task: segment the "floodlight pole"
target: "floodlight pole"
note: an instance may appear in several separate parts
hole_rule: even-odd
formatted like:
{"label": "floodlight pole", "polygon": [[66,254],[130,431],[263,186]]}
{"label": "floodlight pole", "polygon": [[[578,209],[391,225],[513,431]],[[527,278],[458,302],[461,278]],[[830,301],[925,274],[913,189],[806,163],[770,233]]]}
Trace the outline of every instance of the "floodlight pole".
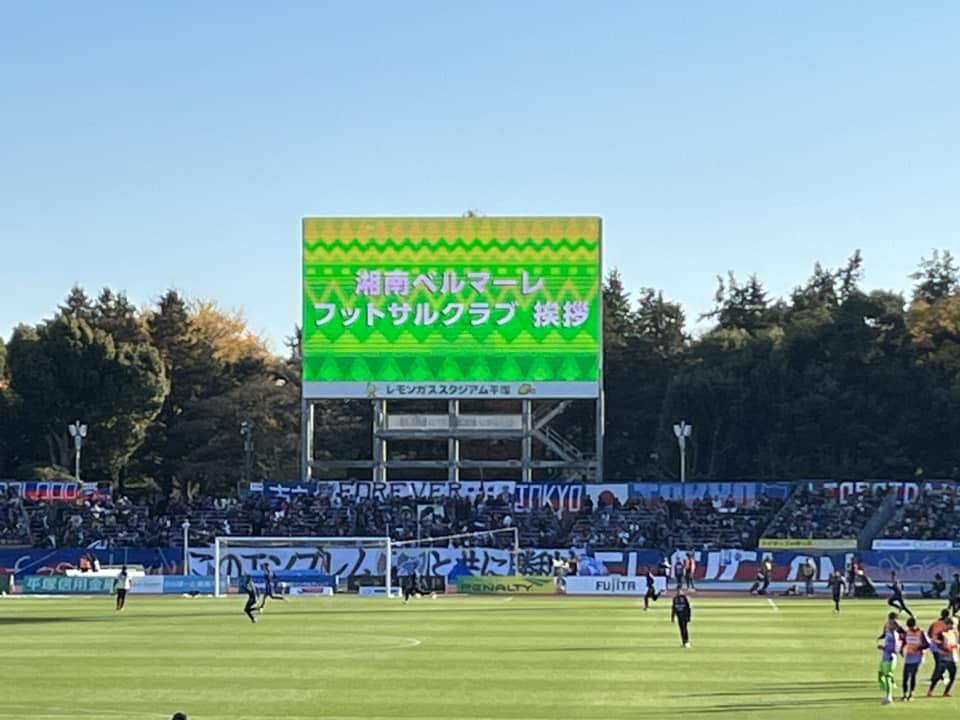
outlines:
{"label": "floodlight pole", "polygon": [[692,432],[692,426],[681,420],[679,424],[672,425],[674,433],[677,438],[680,452],[680,479],[681,483],[685,483],[686,477],[686,466],[685,453],[686,441],[690,436]]}
{"label": "floodlight pole", "polygon": [[77,420],[68,426],[69,435],[73,438],[75,447],[75,479],[78,484],[80,481],[80,461],[83,442],[87,435],[88,429],[86,425]]}
{"label": "floodlight pole", "polygon": [[189,531],[191,524],[188,519],[185,519],[182,524],[183,534],[183,562],[182,573],[184,576],[189,575]]}

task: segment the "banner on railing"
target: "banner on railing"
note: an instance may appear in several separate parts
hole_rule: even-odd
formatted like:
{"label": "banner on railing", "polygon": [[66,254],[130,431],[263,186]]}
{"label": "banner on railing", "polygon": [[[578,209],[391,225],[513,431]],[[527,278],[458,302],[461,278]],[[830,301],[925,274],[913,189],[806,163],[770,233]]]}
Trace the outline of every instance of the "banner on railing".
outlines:
{"label": "banner on railing", "polygon": [[65,481],[50,482],[42,481],[0,481],[0,495],[8,496],[12,495],[27,500],[49,502],[76,502],[84,500],[101,500],[110,498],[110,486],[89,482],[80,483]]}
{"label": "banner on railing", "polygon": [[[759,562],[768,556],[773,564],[773,581],[801,581],[803,567],[809,559],[815,564],[817,582],[825,582],[836,569],[845,570],[856,556],[865,567],[869,575],[879,581],[889,576],[890,570],[895,570],[903,582],[927,582],[938,572],[948,578],[960,570],[960,549],[950,550],[927,549],[915,550],[834,551],[810,548],[786,550],[757,550],[725,549],[695,552],[697,580],[724,581],[753,581]],[[418,576],[441,576],[454,585],[458,576],[552,576],[554,556],[568,557],[569,549],[521,549],[516,569],[512,560],[512,551],[493,548],[426,548],[417,550],[403,549],[403,557],[415,558]],[[364,577],[383,576],[386,570],[377,570],[386,559],[380,550],[270,547],[266,548],[231,548],[224,554],[221,570],[233,577],[252,571],[265,561],[273,570],[325,568],[324,573],[340,575],[340,582],[358,586]],[[0,550],[0,573],[15,574],[19,586],[27,576],[58,577],[74,566],[83,549],[72,548],[55,550],[27,548],[14,550]],[[587,571],[599,575],[642,576],[648,568],[656,575],[663,556],[657,551],[624,549],[580,554],[581,577]],[[164,592],[213,594],[213,548],[195,548],[190,551],[190,576],[164,575]],[[134,563],[139,556],[145,564],[158,551],[151,549],[114,550],[125,562]],[[680,549],[667,557],[671,566],[686,556]]]}
{"label": "banner on railing", "polygon": [[164,591],[164,577],[157,575],[141,576],[132,580],[130,593],[134,594],[162,594]]}
{"label": "banner on railing", "polygon": [[924,551],[928,550],[941,551],[953,550],[960,547],[960,541],[946,540],[921,540],[899,539],[876,539],[872,541],[872,550],[919,550]]}
{"label": "banner on railing", "polygon": [[472,503],[479,496],[502,503],[505,507],[520,510],[548,506],[555,511],[565,514],[574,514],[591,505],[623,503],[640,498],[648,502],[661,501],[677,501],[690,504],[707,500],[716,504],[719,509],[750,505],[762,498],[787,499],[793,486],[785,482],[714,482],[706,483],[646,482],[589,484],[570,482],[543,482],[523,483],[507,480],[477,481],[471,480],[452,483],[444,481],[307,481],[286,483],[265,481],[252,483],[241,491],[241,497],[257,494],[289,501],[299,496],[337,496],[343,504],[363,499],[384,502],[392,500],[410,500],[418,502],[438,502],[451,497],[469,498]]}
{"label": "banner on railing", "polygon": [[847,504],[856,500],[858,496],[866,493],[887,495],[893,489],[897,505],[906,505],[914,503],[926,493],[930,493],[947,496],[954,503],[958,493],[958,483],[951,481],[910,481],[906,482],[890,481],[866,481],[826,482],[812,481],[807,486],[811,492],[820,492],[833,499],[839,504]]}
{"label": "banner on railing", "polygon": [[854,550],[859,546],[856,538],[840,538],[836,539],[816,538],[762,538],[759,542],[759,549],[764,550]]}

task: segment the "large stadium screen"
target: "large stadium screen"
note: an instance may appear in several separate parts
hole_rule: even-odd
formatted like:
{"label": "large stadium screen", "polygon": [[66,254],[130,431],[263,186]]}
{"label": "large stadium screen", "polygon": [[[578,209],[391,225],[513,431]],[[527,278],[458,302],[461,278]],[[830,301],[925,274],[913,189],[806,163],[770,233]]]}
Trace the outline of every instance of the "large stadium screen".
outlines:
{"label": "large stadium screen", "polygon": [[306,218],[303,222],[303,390],[305,398],[488,398],[505,397],[590,398],[598,395],[601,355],[601,219],[593,217],[470,217],[466,218]]}

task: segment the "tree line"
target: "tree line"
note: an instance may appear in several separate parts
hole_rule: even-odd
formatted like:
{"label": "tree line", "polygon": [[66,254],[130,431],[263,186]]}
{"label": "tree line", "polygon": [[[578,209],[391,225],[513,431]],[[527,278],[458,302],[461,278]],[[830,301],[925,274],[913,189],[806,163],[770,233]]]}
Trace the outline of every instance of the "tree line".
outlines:
{"label": "tree line", "polygon": [[[912,274],[911,295],[862,288],[862,257],[857,251],[837,270],[819,266],[785,298],[771,298],[758,278],[719,277],[713,311],[698,319],[707,329],[693,335],[681,306],[650,287],[629,294],[615,269],[604,280],[605,480],[676,479],[679,453],[671,426],[682,418],[695,427],[688,444],[688,478],[705,480],[746,479],[957,477],[960,473],[960,279],[952,254],[934,251]],[[226,493],[236,488],[244,466],[243,422],[255,428],[252,478],[294,479],[299,473],[300,332],[294,328],[284,356],[275,355],[238,314],[224,311],[213,302],[187,299],[171,289],[149,308],[137,308],[122,294],[105,289],[94,299],[75,287],[50,320],[17,327],[7,342],[0,338],[0,478],[64,479],[72,476],[73,445],[67,426],[77,419],[88,425],[88,440],[82,450],[82,478],[112,483],[125,490]],[[318,406],[315,445],[332,457],[369,457],[370,404],[363,401],[330,401]],[[589,444],[593,423],[592,410],[575,406],[558,420],[564,432]],[[431,449],[398,448],[407,455]]]}

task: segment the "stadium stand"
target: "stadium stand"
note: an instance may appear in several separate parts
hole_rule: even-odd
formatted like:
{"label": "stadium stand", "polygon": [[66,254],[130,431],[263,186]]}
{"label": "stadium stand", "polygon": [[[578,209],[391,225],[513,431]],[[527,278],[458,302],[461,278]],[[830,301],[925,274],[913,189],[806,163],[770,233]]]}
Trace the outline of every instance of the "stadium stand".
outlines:
{"label": "stadium stand", "polygon": [[803,539],[820,538],[858,538],[870,519],[882,504],[887,494],[887,489],[863,491],[847,499],[846,504],[840,504],[829,495],[804,488],[794,493],[763,534],[767,538]]}
{"label": "stadium stand", "polygon": [[0,545],[32,545],[30,529],[31,521],[23,501],[11,491],[0,496]]}
{"label": "stadium stand", "polygon": [[954,492],[940,492],[925,490],[910,504],[902,506],[877,537],[898,539],[907,538],[915,540],[935,540],[942,539],[953,540],[960,532],[960,514]]}
{"label": "stadium stand", "polygon": [[[0,512],[0,536],[9,544],[30,544],[48,547],[174,547],[182,544],[182,521],[189,518],[191,544],[208,545],[216,535],[267,536],[376,536],[388,531],[397,540],[421,539],[424,545],[448,546],[447,540],[431,542],[431,538],[516,526],[523,547],[565,547],[589,545],[597,549],[754,547],[764,528],[780,509],[784,501],[765,497],[747,505],[738,505],[731,499],[700,498],[689,505],[675,500],[634,498],[622,504],[617,500],[595,507],[588,495],[577,513],[563,513],[548,505],[530,508],[515,508],[510,495],[480,494],[473,498],[449,497],[418,504],[413,498],[389,498],[378,501],[318,495],[297,495],[287,498],[252,495],[242,500],[202,497],[187,501],[156,496],[137,500],[125,497],[69,503],[8,499]],[[508,534],[491,537],[487,544],[510,544]]]}

